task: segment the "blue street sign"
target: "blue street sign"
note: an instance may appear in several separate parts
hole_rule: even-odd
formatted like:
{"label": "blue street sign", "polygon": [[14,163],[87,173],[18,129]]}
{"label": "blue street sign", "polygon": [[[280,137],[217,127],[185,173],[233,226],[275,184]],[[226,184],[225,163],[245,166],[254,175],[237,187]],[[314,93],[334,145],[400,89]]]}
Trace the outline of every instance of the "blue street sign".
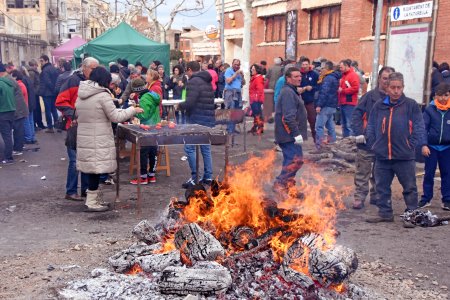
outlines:
{"label": "blue street sign", "polygon": [[393,12],[393,16],[394,20],[395,20],[399,19],[400,15],[400,8],[398,7],[396,7]]}

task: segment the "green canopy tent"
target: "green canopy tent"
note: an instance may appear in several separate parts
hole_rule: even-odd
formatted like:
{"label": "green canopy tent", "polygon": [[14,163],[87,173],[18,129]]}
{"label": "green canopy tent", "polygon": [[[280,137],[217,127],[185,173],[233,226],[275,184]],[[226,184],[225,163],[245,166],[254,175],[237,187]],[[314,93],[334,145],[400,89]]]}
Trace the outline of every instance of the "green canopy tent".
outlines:
{"label": "green canopy tent", "polygon": [[147,68],[152,61],[157,60],[161,62],[165,67],[166,73],[169,74],[169,68],[170,48],[169,44],[164,44],[153,41],[147,38],[123,21],[116,27],[110,29],[91,41],[79,47],[74,49],[74,61],[76,65],[79,65],[84,57],[93,57],[99,60],[100,64],[107,66],[109,62],[116,62],[118,58],[127,59],[130,64],[134,64],[136,61],[140,61]]}

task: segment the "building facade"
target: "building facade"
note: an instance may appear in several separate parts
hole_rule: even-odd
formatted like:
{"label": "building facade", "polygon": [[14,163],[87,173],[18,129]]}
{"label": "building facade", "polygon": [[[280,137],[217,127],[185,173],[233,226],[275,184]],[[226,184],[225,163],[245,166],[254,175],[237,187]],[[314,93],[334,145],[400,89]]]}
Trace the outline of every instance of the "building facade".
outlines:
{"label": "building facade", "polygon": [[[374,43],[376,0],[255,0],[252,4],[252,14],[251,47],[252,59],[251,63],[266,60],[271,64],[273,58],[278,57],[296,59],[303,55],[313,59],[320,57],[329,59],[335,62],[345,58],[350,58],[359,62],[363,70],[370,71],[372,66]],[[230,61],[235,57],[242,57],[243,15],[238,4],[235,0],[225,0],[225,33],[225,61]],[[435,44],[431,52],[432,58],[441,62],[449,59],[447,38],[445,33],[450,16],[450,1],[440,1],[438,3]],[[386,0],[383,6],[380,65],[385,63],[386,35],[389,25],[388,16],[389,8],[394,6],[418,3],[425,0]],[[423,18],[398,22],[391,22],[390,26],[398,26],[406,24],[431,23],[433,18]],[[221,0],[216,0],[216,6],[219,21],[221,13]]]}

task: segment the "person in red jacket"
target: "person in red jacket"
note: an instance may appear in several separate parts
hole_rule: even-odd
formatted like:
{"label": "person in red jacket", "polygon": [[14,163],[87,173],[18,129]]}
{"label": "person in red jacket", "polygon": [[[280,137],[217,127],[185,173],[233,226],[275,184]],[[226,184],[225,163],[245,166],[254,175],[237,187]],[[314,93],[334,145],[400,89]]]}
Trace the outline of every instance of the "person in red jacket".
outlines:
{"label": "person in red jacket", "polygon": [[353,111],[355,107],[358,103],[358,95],[360,84],[360,80],[358,75],[351,66],[351,60],[347,59],[340,62],[340,70],[342,74],[338,91],[338,105],[340,106],[342,122],[343,133],[343,137],[346,137],[354,135],[351,129],[351,119]]}
{"label": "person in red jacket", "polygon": [[264,78],[262,74],[262,67],[256,64],[253,64],[250,69],[251,76],[249,90],[249,96],[252,113],[254,118],[254,122],[253,126],[249,132],[255,135],[257,134],[259,135],[263,133],[264,129],[264,122],[262,114],[262,105],[264,102]]}

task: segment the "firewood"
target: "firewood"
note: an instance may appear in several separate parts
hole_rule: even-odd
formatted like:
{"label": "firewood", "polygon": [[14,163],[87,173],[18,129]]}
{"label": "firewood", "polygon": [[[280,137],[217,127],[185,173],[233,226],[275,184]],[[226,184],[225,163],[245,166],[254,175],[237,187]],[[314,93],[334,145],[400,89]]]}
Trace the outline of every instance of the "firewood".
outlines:
{"label": "firewood", "polygon": [[255,247],[267,245],[271,239],[273,235],[287,228],[283,227],[273,227],[275,228],[271,228],[264,233],[258,237],[251,240],[245,245],[245,250],[249,250]]}
{"label": "firewood", "polygon": [[225,252],[222,246],[218,240],[211,234],[203,230],[200,226],[195,223],[191,223],[183,226],[176,232],[174,241],[176,248],[186,255],[189,259],[193,261],[214,260],[219,256],[223,256]]}
{"label": "firewood", "polygon": [[314,281],[311,278],[304,274],[296,271],[291,268],[285,263],[283,263],[279,271],[279,274],[288,282],[293,283],[299,285],[304,289],[308,291],[312,291],[315,287]]}
{"label": "firewood", "polygon": [[314,162],[318,161],[325,158],[332,158],[334,154],[327,152],[323,153],[315,154],[308,154],[304,157],[308,160]]}
{"label": "firewood", "polygon": [[238,227],[232,229],[230,234],[231,236],[231,243],[236,246],[242,249],[244,249],[246,244],[251,240],[254,239],[255,235],[254,231],[249,227],[245,226],[236,226]]}
{"label": "firewood", "polygon": [[181,295],[194,294],[211,295],[225,292],[232,283],[231,273],[226,268],[215,262],[199,262],[191,268],[170,266],[163,270],[159,283],[159,286],[161,293],[168,294],[174,294]]}
{"label": "firewood", "polygon": [[315,163],[322,165],[335,165],[351,169],[355,167],[353,165],[342,160],[336,159],[322,159],[318,161]]}
{"label": "firewood", "polygon": [[135,260],[135,263],[138,263],[144,271],[150,273],[155,271],[160,272],[169,266],[181,266],[180,253],[178,250],[174,250],[166,253],[161,253],[142,256],[138,256]]}
{"label": "firewood", "polygon": [[150,245],[153,244],[160,242],[160,235],[150,223],[148,220],[143,220],[135,226],[132,232],[132,234],[140,240],[145,242]]}
{"label": "firewood", "polygon": [[335,157],[342,159],[344,159],[348,162],[355,162],[356,158],[356,152],[352,153],[342,151],[338,149],[333,149],[331,150]]}
{"label": "firewood", "polygon": [[323,286],[328,287],[331,285],[335,285],[340,284],[347,280],[352,273],[356,271],[358,264],[358,260],[355,253],[352,249],[339,245],[338,245],[327,251],[323,251],[317,248],[311,249],[311,253],[309,255],[309,259],[308,264],[310,275]]}
{"label": "firewood", "polygon": [[121,251],[117,253],[110,257],[108,261],[112,268],[117,272],[121,272],[121,273],[126,271],[134,265],[138,256],[149,255],[153,253],[153,251],[161,248],[161,244],[156,244],[150,245],[143,244],[139,244],[133,245],[127,249]]}

